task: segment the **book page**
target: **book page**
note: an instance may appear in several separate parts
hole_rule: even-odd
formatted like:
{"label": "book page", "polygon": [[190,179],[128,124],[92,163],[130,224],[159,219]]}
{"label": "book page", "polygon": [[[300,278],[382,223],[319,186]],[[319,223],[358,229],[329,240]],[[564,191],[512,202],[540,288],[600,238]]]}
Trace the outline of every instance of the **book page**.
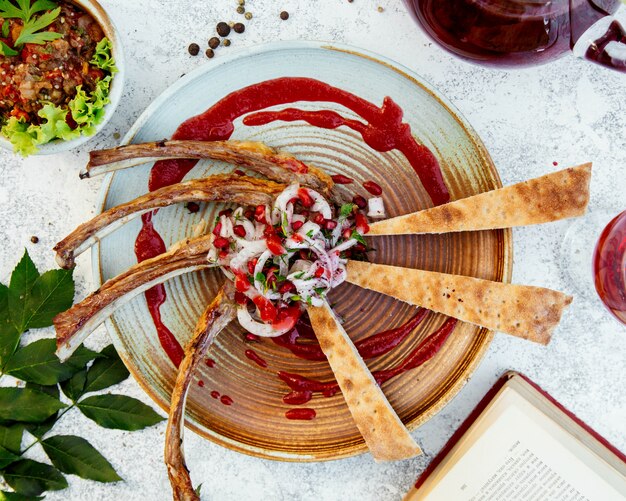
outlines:
{"label": "book page", "polygon": [[[430,477],[413,499],[422,499],[430,501],[545,501],[626,501],[626,479],[570,436],[556,424],[513,390],[505,388],[498,398],[498,403],[489,410],[476,428],[469,431],[464,438],[468,442],[449,456],[451,466]],[[607,469],[609,481],[597,472]]]}

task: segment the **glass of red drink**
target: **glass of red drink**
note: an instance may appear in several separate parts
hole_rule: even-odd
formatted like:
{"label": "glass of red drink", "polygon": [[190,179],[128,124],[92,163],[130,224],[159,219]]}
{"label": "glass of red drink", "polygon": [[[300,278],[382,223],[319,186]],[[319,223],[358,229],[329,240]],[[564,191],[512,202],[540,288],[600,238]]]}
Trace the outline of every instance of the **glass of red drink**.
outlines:
{"label": "glass of red drink", "polygon": [[617,319],[626,324],[626,210],[613,219],[602,232],[594,250],[592,265],[596,291],[603,302],[609,310]]}
{"label": "glass of red drink", "polygon": [[576,55],[621,71],[626,71],[626,32],[620,23],[612,17],[619,7],[621,0],[405,0],[405,4],[429,37],[449,51],[474,63],[503,67],[526,66],[544,63],[557,58],[573,49]]}

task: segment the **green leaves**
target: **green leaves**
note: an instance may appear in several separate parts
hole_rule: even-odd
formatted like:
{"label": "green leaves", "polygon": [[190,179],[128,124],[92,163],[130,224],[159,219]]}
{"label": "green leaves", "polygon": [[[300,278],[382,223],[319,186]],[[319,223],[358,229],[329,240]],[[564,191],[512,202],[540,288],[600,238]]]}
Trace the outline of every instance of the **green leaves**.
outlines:
{"label": "green leaves", "polygon": [[41,339],[30,344],[18,350],[5,366],[5,372],[25,381],[29,381],[44,385],[52,385],[70,378],[77,371],[76,366],[66,363],[62,363],[55,354],[56,348],[56,343],[54,339]]}
{"label": "green leaves", "polygon": [[108,461],[86,440],[80,437],[68,435],[58,435],[49,438],[41,442],[44,450],[50,459],[54,466],[64,473],[71,474],[76,474],[82,478],[94,480],[101,482],[115,482],[122,479],[115,471]]}
{"label": "green leaves", "polygon": [[29,388],[16,388],[0,387],[0,419],[7,421],[17,421],[33,423],[38,423],[43,421],[59,410],[67,406],[57,399],[46,394]]}
{"label": "green leaves", "polygon": [[16,348],[22,333],[31,328],[47,327],[51,325],[54,317],[71,306],[74,294],[74,284],[71,270],[49,270],[41,276],[26,250],[24,255],[12,273],[9,287],[0,284],[0,335],[2,339],[0,343],[0,356],[3,366]]}
{"label": "green leaves", "polygon": [[[40,274],[26,251],[12,274],[9,287],[0,283],[0,376],[7,374],[22,381],[18,386],[0,387],[0,476],[15,492],[0,491],[0,501],[31,501],[46,491],[65,489],[68,484],[63,474],[74,474],[83,478],[104,482],[114,482],[122,480],[107,460],[85,438],[69,435],[46,436],[66,412],[77,406],[85,416],[104,427],[127,430],[138,430],[162,421],[161,417],[149,407],[135,399],[121,395],[95,395],[85,398],[85,394],[106,389],[127,379],[129,374],[112,344],[97,353],[81,345],[67,361],[61,362],[55,354],[56,344],[55,339],[41,339],[20,347],[21,334],[28,329],[51,325],[54,316],[70,306],[74,295],[74,285],[71,272],[64,270],[53,270]],[[36,444],[41,446],[54,466],[24,458],[24,453]],[[59,386],[72,403],[70,407],[62,402]],[[21,7],[29,7],[31,0],[16,0]],[[27,431],[26,448],[22,450],[23,432]],[[37,0],[31,8],[41,5],[49,0]],[[0,9],[4,3],[8,0],[0,0]]]}
{"label": "green leaves", "polygon": [[[15,47],[20,46],[26,43],[41,44],[45,42],[61,38],[61,34],[49,31],[41,32],[40,31],[52,24],[60,14],[61,10],[56,3],[49,0],[38,0],[31,5],[31,0],[17,0],[17,5],[7,0],[0,0],[0,17],[5,19],[10,18],[17,18],[22,20],[23,26],[19,36],[15,42]],[[34,14],[45,11],[48,11],[36,18],[33,18]]]}
{"label": "green leaves", "polygon": [[98,391],[119,383],[125,380],[129,375],[129,373],[112,345],[109,345],[100,352],[105,358],[97,359],[87,373],[87,378],[83,393]]}
{"label": "green leaves", "polygon": [[12,464],[5,469],[3,475],[6,482],[11,487],[19,494],[30,496],[37,496],[47,490],[62,490],[68,486],[67,481],[59,471],[55,468],[46,464],[27,459],[23,459]]}
{"label": "green leaves", "polygon": [[138,430],[156,424],[164,419],[156,413],[153,409],[136,399],[122,395],[97,395],[86,398],[76,405],[85,416],[94,421],[101,426],[106,428],[119,429],[130,431]]}

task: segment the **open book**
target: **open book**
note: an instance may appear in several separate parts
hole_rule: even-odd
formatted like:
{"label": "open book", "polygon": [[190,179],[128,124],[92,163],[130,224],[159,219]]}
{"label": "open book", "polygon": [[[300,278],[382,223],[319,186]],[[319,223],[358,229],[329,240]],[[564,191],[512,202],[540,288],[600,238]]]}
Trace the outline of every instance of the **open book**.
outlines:
{"label": "open book", "polygon": [[421,476],[404,501],[505,501],[626,501],[626,457],[527,378],[519,373],[508,372],[491,389]]}

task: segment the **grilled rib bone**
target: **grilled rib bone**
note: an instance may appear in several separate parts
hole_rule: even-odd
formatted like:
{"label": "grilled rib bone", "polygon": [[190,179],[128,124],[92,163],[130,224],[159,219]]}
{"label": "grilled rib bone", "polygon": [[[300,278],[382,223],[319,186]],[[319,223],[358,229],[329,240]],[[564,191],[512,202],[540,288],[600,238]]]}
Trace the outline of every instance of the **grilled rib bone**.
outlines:
{"label": "grilled rib bone", "polygon": [[156,257],[137,264],[125,272],[107,281],[96,291],[66,311],[56,316],[53,320],[57,336],[57,355],[62,360],[67,359],[71,354],[89,335],[96,327],[102,323],[119,308],[143,292],[178,275],[207,268],[213,266],[207,260],[211,235],[194,239],[190,239],[180,242],[169,251]]}
{"label": "grilled rib bone", "polygon": [[193,376],[217,334],[225,328],[236,316],[236,306],[232,298],[233,290],[232,285],[227,282],[199,319],[194,331],[193,337],[185,348],[185,356],[179,368],[175,385],[172,393],[169,416],[166,433],[164,457],[175,501],[199,501],[199,497],[194,489],[184,457],[183,444],[185,406],[188,390]]}
{"label": "grilled rib bone", "polygon": [[130,220],[153,209],[164,207],[181,202],[226,202],[244,205],[263,205],[272,203],[275,196],[284,190],[285,186],[277,183],[244,176],[230,175],[216,175],[201,179],[196,179],[164,187],[103,212],[94,218],[80,226],[54,247],[58,264],[65,269],[74,267],[76,257],[93,245],[99,240]]}
{"label": "grilled rib bone", "polygon": [[116,148],[91,152],[87,168],[80,177],[89,177],[154,161],[169,159],[213,159],[247,167],[269,179],[286,184],[297,182],[329,197],[334,184],[331,177],[320,169],[305,164],[292,156],[274,149],[260,142],[232,141],[188,141],[173,140],[121,146]]}

